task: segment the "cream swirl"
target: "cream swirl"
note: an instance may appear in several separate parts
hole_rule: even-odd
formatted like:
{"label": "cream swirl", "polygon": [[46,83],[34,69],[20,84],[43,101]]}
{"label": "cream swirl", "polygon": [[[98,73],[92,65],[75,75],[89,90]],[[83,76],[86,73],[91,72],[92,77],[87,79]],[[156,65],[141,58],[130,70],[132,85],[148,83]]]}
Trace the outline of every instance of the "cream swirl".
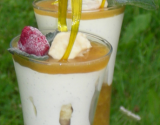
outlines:
{"label": "cream swirl", "polygon": [[[64,54],[68,45],[70,36],[70,32],[61,32],[57,34],[53,41],[48,53],[52,58],[60,60]],[[77,35],[77,36],[72,49],[70,54],[69,59],[73,59],[78,56],[83,56],[83,53],[87,51],[86,50],[92,47],[89,40],[87,39],[85,34],[79,32]]]}

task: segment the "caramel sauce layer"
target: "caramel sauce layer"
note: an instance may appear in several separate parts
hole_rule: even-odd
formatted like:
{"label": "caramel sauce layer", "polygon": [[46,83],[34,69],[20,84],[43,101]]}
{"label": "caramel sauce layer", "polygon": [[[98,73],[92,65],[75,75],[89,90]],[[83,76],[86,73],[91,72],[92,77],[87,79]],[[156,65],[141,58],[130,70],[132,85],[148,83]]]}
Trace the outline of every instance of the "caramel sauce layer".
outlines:
{"label": "caramel sauce layer", "polygon": [[111,89],[112,87],[107,85],[107,83],[103,83],[101,91],[99,97],[96,111],[94,119],[94,121],[93,125],[109,125],[110,112],[110,108],[111,94]]}
{"label": "caramel sauce layer", "polygon": [[[92,46],[92,48],[86,52],[85,52],[84,56],[78,57],[74,58],[76,59],[71,59],[66,62],[60,62],[50,57],[50,58],[44,61],[39,61],[35,60],[20,56],[16,54],[13,55],[13,59],[18,63],[23,66],[30,68],[39,72],[51,74],[58,74],[79,73],[84,73],[88,72],[97,71],[104,68],[107,64],[109,60],[109,56],[104,56],[109,52],[109,48],[105,46],[102,44],[94,42],[91,42]],[[13,46],[16,47],[16,46],[13,42]]]}
{"label": "caramel sauce layer", "polygon": [[[107,8],[103,9],[99,9],[98,11],[98,9],[94,11],[92,9],[92,12],[90,11],[91,12],[87,11],[83,11],[81,15],[81,20],[85,20],[98,19],[102,18],[111,17],[118,15],[124,12],[125,7],[117,7],[115,8],[111,8],[107,10],[105,9]],[[41,15],[50,16],[57,18],[58,18],[58,8],[57,6],[52,4],[55,0],[50,1],[52,0],[48,1],[43,1],[35,3],[36,7],[34,7],[34,12]],[[71,13],[67,13],[67,18],[71,19],[72,18]]]}

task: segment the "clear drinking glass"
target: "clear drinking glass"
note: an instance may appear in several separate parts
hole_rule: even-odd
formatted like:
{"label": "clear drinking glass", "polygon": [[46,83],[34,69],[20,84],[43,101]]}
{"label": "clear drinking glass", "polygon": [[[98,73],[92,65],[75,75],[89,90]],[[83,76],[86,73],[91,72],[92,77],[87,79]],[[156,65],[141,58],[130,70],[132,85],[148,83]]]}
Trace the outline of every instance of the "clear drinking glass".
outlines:
{"label": "clear drinking glass", "polygon": [[[94,125],[100,125],[98,124],[105,125],[109,125],[110,105],[111,93],[111,89],[114,71],[114,68],[117,50],[118,43],[122,24],[124,13],[125,8],[122,6],[114,6],[110,7],[106,7],[102,9],[98,9],[85,11],[82,11],[80,25],[79,30],[95,34],[102,37],[110,42],[113,48],[113,51],[106,71],[101,93],[100,94],[99,102],[98,103],[98,107],[96,111],[96,116],[94,121]],[[58,14],[58,6],[51,4],[55,1],[53,0],[35,0],[33,3],[34,11],[38,26],[39,29],[53,29],[57,28],[58,24],[58,18],[57,20]],[[67,17],[67,26],[69,30],[71,27],[72,22],[71,17],[71,11],[68,10]]]}
{"label": "clear drinking glass", "polygon": [[[15,69],[19,87],[22,106],[23,116],[25,125],[93,125],[93,121],[98,99],[101,89],[103,83],[104,75],[110,56],[112,52],[112,47],[109,42],[102,38],[98,36],[87,33],[85,33],[90,41],[92,41],[97,48],[100,47],[99,44],[106,50],[103,56],[85,61],[86,60],[77,60],[75,59],[64,62],[58,61],[50,58],[44,61],[37,60],[13,53],[12,54]],[[17,36],[11,41],[10,46],[12,48],[17,47],[17,43],[20,36]],[[94,55],[99,54],[89,51],[93,54],[92,57],[96,57]],[[48,31],[43,31],[44,34],[48,33]]]}

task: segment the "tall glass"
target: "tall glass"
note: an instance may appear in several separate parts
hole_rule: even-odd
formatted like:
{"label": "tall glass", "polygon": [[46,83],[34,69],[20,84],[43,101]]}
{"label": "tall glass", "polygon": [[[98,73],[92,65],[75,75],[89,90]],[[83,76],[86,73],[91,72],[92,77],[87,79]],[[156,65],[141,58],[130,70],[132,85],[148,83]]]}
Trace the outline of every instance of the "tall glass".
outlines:
{"label": "tall glass", "polygon": [[[12,53],[13,60],[17,77],[19,87],[22,106],[24,122],[25,125],[93,125],[93,121],[96,107],[100,91],[103,83],[104,75],[112,50],[112,46],[104,39],[100,37],[87,33],[85,33],[90,41],[91,41],[92,47],[89,52],[85,57],[77,58],[70,60],[66,62],[55,60],[50,57],[50,58],[44,61],[37,60],[20,55]],[[16,36],[11,42],[10,46],[11,48],[16,47],[20,36]],[[97,53],[94,51],[97,50]]]}
{"label": "tall glass", "polygon": [[[111,92],[111,88],[114,70],[115,61],[116,57],[118,43],[122,24],[124,13],[124,7],[117,6],[111,7],[100,9],[86,11],[82,11],[81,20],[79,29],[82,31],[91,32],[89,33],[95,34],[109,40],[113,48],[113,52],[108,65],[107,69],[105,73],[104,83],[102,87],[102,91],[101,91],[97,109],[96,111],[96,115],[94,123],[96,123],[93,125],[100,125],[98,124],[105,125],[109,125],[110,106]],[[54,2],[54,0],[35,0],[33,3],[34,11],[38,26],[39,29],[52,29],[57,28],[58,24],[58,18],[57,20],[58,15],[57,10],[58,10],[57,6],[50,4]],[[67,21],[68,29],[72,28],[71,27],[71,11],[68,11],[67,17]]]}

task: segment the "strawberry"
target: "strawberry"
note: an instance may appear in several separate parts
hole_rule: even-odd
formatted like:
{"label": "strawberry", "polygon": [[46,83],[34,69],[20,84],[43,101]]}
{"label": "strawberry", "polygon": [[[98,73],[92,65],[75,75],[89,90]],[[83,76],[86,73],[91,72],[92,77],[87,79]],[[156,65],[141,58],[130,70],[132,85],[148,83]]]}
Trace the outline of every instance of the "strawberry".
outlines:
{"label": "strawberry", "polygon": [[50,47],[50,46],[45,36],[36,28],[30,26],[26,26],[22,31],[20,38],[18,42],[18,48],[22,51],[24,51],[29,54],[33,54],[37,56],[42,56],[47,54]]}

